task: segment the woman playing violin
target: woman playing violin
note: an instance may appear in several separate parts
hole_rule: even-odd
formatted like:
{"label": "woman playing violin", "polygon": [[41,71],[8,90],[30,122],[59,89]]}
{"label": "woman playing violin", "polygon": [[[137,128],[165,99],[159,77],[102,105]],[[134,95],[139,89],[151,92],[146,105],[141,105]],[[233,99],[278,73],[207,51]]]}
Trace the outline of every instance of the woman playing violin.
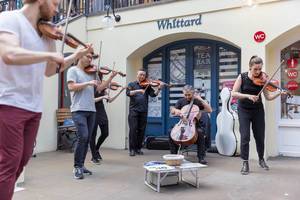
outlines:
{"label": "woman playing violin", "polygon": [[250,127],[251,123],[256,145],[257,151],[259,159],[259,165],[266,170],[270,170],[264,159],[264,151],[265,129],[265,116],[264,109],[261,97],[260,93],[263,88],[262,94],[263,93],[267,101],[273,100],[277,97],[282,93],[286,93],[279,90],[274,92],[269,92],[264,85],[259,84],[255,84],[257,77],[264,80],[266,79],[265,75],[262,71],[263,62],[261,58],[257,56],[252,56],[249,62],[249,71],[244,73],[240,74],[234,84],[232,92],[232,96],[239,99],[238,106],[238,112],[240,128],[241,140],[241,158],[243,161],[241,172],[241,174],[246,175],[249,173],[249,165],[248,161],[249,157]]}
{"label": "woman playing violin", "polygon": [[[95,91],[95,99],[94,97],[96,112],[96,119],[94,127],[92,133],[90,143],[90,145],[92,157],[91,161],[95,164],[100,164],[100,160],[102,160],[102,157],[100,153],[100,148],[103,143],[108,136],[109,134],[109,123],[105,108],[103,101],[105,100],[109,103],[113,102],[121,93],[125,88],[112,81],[112,79],[117,72],[113,70],[111,75],[108,79],[104,81],[103,78],[103,74],[101,73],[99,74],[99,78],[102,83],[103,83],[102,86],[108,87],[103,89],[101,86],[98,91]],[[116,94],[112,97],[109,96],[109,90],[115,90],[115,88],[120,88]],[[99,126],[101,133],[100,137],[96,140],[98,126]]]}
{"label": "woman playing violin", "polygon": [[[90,53],[80,58],[77,65],[72,67],[68,70],[67,77],[68,87],[70,91],[71,97],[71,105],[70,109],[72,113],[72,118],[74,122],[77,129],[77,143],[76,148],[74,152],[74,179],[83,179],[85,173],[92,174],[90,171],[85,168],[84,163],[88,148],[92,132],[94,128],[95,121],[96,115],[96,111],[94,97],[94,92],[95,88],[100,91],[107,87],[108,83],[101,83],[95,73],[91,74],[85,72],[85,68],[91,65],[92,59],[92,54]],[[110,80],[114,77],[118,73],[112,73]]]}
{"label": "woman playing violin", "polygon": [[55,74],[58,65],[62,66],[60,71],[63,71],[77,59],[91,51],[91,47],[79,49],[73,54],[68,57],[64,58],[62,54],[56,52],[54,41],[38,34],[37,24],[40,19],[51,20],[58,10],[59,0],[23,0],[24,6],[19,10],[1,12],[0,17],[0,119],[0,196],[1,200],[8,200],[12,199],[15,183],[22,172],[24,167],[28,162],[32,154],[34,143],[37,134],[42,113],[43,80],[45,76],[49,77]]}
{"label": "woman playing violin", "polygon": [[149,96],[153,97],[157,96],[161,89],[164,84],[159,85],[157,90],[155,91],[150,84],[144,87],[140,84],[146,80],[146,72],[144,69],[140,69],[137,73],[137,80],[129,83],[126,92],[127,96],[130,97],[129,112],[128,118],[129,128],[129,156],[135,156],[136,154],[141,155],[144,153],[141,150],[144,137],[145,130],[147,122],[148,102],[148,98]]}

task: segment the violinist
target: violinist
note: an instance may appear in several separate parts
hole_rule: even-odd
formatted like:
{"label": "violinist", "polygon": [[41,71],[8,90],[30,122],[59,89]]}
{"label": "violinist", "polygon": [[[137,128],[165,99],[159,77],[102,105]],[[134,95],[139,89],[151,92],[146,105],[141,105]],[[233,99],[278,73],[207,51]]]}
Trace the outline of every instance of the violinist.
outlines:
{"label": "violinist", "polygon": [[[112,86],[114,86],[114,82],[112,82],[112,80],[117,72],[113,71],[108,79],[104,81],[103,79],[103,75],[102,73],[98,74],[99,76],[100,81],[103,83],[102,86],[106,86],[106,88],[100,88],[100,90],[96,91],[95,92],[95,99],[94,97],[96,112],[96,119],[92,134],[91,136],[90,145],[92,157],[91,162],[95,164],[100,164],[100,160],[102,160],[102,157],[100,153],[100,148],[103,143],[108,136],[109,134],[109,123],[105,108],[103,101],[106,100],[108,104],[109,103],[113,102],[121,93],[126,88],[119,86],[122,88],[112,97],[109,96],[110,90],[113,90]],[[99,126],[101,133],[100,137],[96,140],[98,126]]]}
{"label": "violinist", "polygon": [[152,87],[149,83],[147,86],[141,84],[146,81],[146,72],[143,68],[137,71],[137,77],[136,81],[129,83],[126,92],[127,96],[130,97],[129,112],[128,118],[129,128],[129,155],[132,156],[139,155],[143,155],[143,152],[141,151],[142,145],[144,139],[144,135],[147,122],[148,102],[148,96],[156,97],[160,91],[164,83],[159,84],[156,91]]}
{"label": "violinist", "polygon": [[[96,111],[94,97],[94,92],[95,88],[99,91],[103,90],[108,84],[101,83],[95,73],[86,73],[85,68],[90,66],[92,61],[92,54],[90,53],[85,56],[79,59],[77,65],[70,68],[67,73],[67,81],[71,96],[71,105],[70,109],[72,113],[72,118],[74,122],[77,129],[77,144],[74,153],[74,179],[83,179],[85,174],[93,174],[84,165],[85,160],[88,149],[88,146],[94,127],[96,115]],[[114,77],[118,73],[112,73],[110,80]]]}
{"label": "violinist", "polygon": [[57,66],[61,65],[61,72],[65,69],[78,58],[86,54],[92,50],[91,47],[79,49],[73,54],[65,58],[60,53],[56,53],[54,41],[38,34],[37,23],[40,19],[51,20],[58,10],[59,0],[53,0],[49,1],[43,0],[23,0],[24,6],[19,10],[1,12],[0,17],[0,139],[0,194],[1,200],[11,200],[13,195],[14,187],[16,181],[31,157],[42,113],[43,76],[49,77],[55,74]]}
{"label": "violinist", "polygon": [[[194,95],[194,99],[193,104],[199,107],[200,112],[198,114],[196,124],[196,130],[198,135],[196,143],[197,145],[197,150],[198,162],[202,164],[207,164],[207,162],[205,159],[205,141],[204,122],[201,121],[201,111],[211,113],[212,109],[210,105],[204,100],[203,100],[199,94],[196,94],[194,88],[190,85],[186,85],[183,89],[183,93],[184,97],[179,99],[176,103],[175,107],[171,108],[171,114],[175,116],[178,116],[186,121],[184,113],[183,114],[181,110],[184,106],[189,105]],[[169,141],[170,149],[171,154],[177,154],[178,149],[178,145],[175,144],[171,137],[169,137]]]}
{"label": "violinist", "polygon": [[249,62],[249,71],[244,73],[240,74],[234,84],[232,92],[232,96],[239,99],[238,104],[238,114],[240,127],[241,141],[241,155],[242,163],[241,174],[245,175],[249,174],[249,153],[250,131],[250,125],[252,125],[252,129],[256,144],[257,151],[259,160],[259,166],[266,170],[269,170],[269,167],[266,163],[264,159],[264,151],[265,129],[265,115],[261,95],[257,95],[262,91],[266,99],[270,101],[275,99],[276,97],[280,96],[281,93],[286,94],[286,92],[279,90],[273,92],[269,92],[266,88],[266,86],[264,90],[264,85],[259,84],[255,84],[257,79],[266,80],[266,74],[262,73],[263,60],[257,56],[252,56]]}

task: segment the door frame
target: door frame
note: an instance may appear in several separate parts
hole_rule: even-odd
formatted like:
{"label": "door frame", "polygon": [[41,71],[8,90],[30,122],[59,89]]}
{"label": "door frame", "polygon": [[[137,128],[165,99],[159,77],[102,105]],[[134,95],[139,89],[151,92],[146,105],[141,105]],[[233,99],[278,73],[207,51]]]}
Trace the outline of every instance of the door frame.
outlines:
{"label": "door frame", "polygon": [[[216,123],[216,118],[219,111],[219,63],[219,53],[218,49],[221,47],[225,48],[236,53],[238,57],[238,74],[240,74],[241,66],[241,50],[238,48],[226,43],[218,41],[206,39],[187,39],[173,42],[165,45],[155,50],[143,58],[143,66],[147,71],[147,63],[154,57],[159,53],[162,53],[162,80],[168,83],[170,79],[169,75],[170,59],[170,51],[174,49],[185,48],[186,50],[186,66],[193,66],[186,68],[186,84],[194,85],[194,76],[193,71],[194,63],[194,53],[193,49],[195,46],[204,45],[210,46],[212,48],[211,61],[211,96],[210,105],[213,107],[214,111],[211,115],[211,138],[214,142],[215,135],[217,130]],[[170,125],[169,112],[169,103],[168,96],[169,92],[168,89],[162,89],[162,116],[158,118],[156,117],[148,117],[146,135],[153,135],[157,136],[156,134],[149,134],[151,131],[151,127],[148,125],[155,124],[161,124],[162,134],[158,135],[161,136],[168,136],[168,130]]]}

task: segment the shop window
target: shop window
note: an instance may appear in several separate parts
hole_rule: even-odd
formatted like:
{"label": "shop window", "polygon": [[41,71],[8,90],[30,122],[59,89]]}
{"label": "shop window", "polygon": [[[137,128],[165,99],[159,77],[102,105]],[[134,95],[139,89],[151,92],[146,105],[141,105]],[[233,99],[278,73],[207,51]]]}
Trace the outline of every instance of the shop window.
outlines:
{"label": "shop window", "polygon": [[[219,93],[225,87],[232,89],[235,81],[238,75],[239,63],[239,57],[238,53],[230,50],[224,47],[219,47],[219,56],[218,60],[219,70]],[[232,99],[231,106],[233,110],[237,111],[237,99]],[[219,110],[221,109],[222,103],[220,97],[219,100]]]}
{"label": "shop window", "polygon": [[202,98],[206,100],[207,100],[209,104],[211,100],[211,64],[212,50],[211,46],[202,45],[198,45],[194,47],[194,87],[199,91]]}
{"label": "shop window", "polygon": [[[151,80],[162,80],[162,53],[159,53],[151,59],[149,61],[147,66],[148,74],[148,78]],[[161,107],[162,105],[161,98],[162,100],[161,95],[162,94],[161,92],[155,97],[149,97],[148,110],[148,117],[161,117]]]}
{"label": "shop window", "polygon": [[299,64],[300,60],[299,56],[300,52],[300,41],[297,42],[287,47],[281,51],[281,59],[285,60],[284,64],[281,69],[281,86],[289,91],[292,96],[292,97],[285,95],[281,96],[281,118],[286,119],[300,119],[300,93],[299,84],[300,80],[299,75]]}
{"label": "shop window", "polygon": [[[170,66],[170,83],[173,87],[170,88],[169,99],[169,104],[170,108],[176,105],[177,100],[183,97],[182,90],[183,86],[186,85],[186,51],[185,47],[180,49],[176,49],[170,50],[170,60],[169,58]],[[170,112],[170,117],[172,117],[171,113]]]}

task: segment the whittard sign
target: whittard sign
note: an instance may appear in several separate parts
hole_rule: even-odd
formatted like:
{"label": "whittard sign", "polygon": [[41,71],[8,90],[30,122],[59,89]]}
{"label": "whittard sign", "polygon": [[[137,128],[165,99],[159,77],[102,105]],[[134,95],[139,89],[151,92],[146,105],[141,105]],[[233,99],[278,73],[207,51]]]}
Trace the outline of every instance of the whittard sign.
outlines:
{"label": "whittard sign", "polygon": [[178,18],[170,19],[166,19],[158,20],[157,22],[158,28],[159,30],[172,29],[187,27],[192,26],[201,25],[201,16],[203,15],[199,15],[198,17],[191,19]]}

